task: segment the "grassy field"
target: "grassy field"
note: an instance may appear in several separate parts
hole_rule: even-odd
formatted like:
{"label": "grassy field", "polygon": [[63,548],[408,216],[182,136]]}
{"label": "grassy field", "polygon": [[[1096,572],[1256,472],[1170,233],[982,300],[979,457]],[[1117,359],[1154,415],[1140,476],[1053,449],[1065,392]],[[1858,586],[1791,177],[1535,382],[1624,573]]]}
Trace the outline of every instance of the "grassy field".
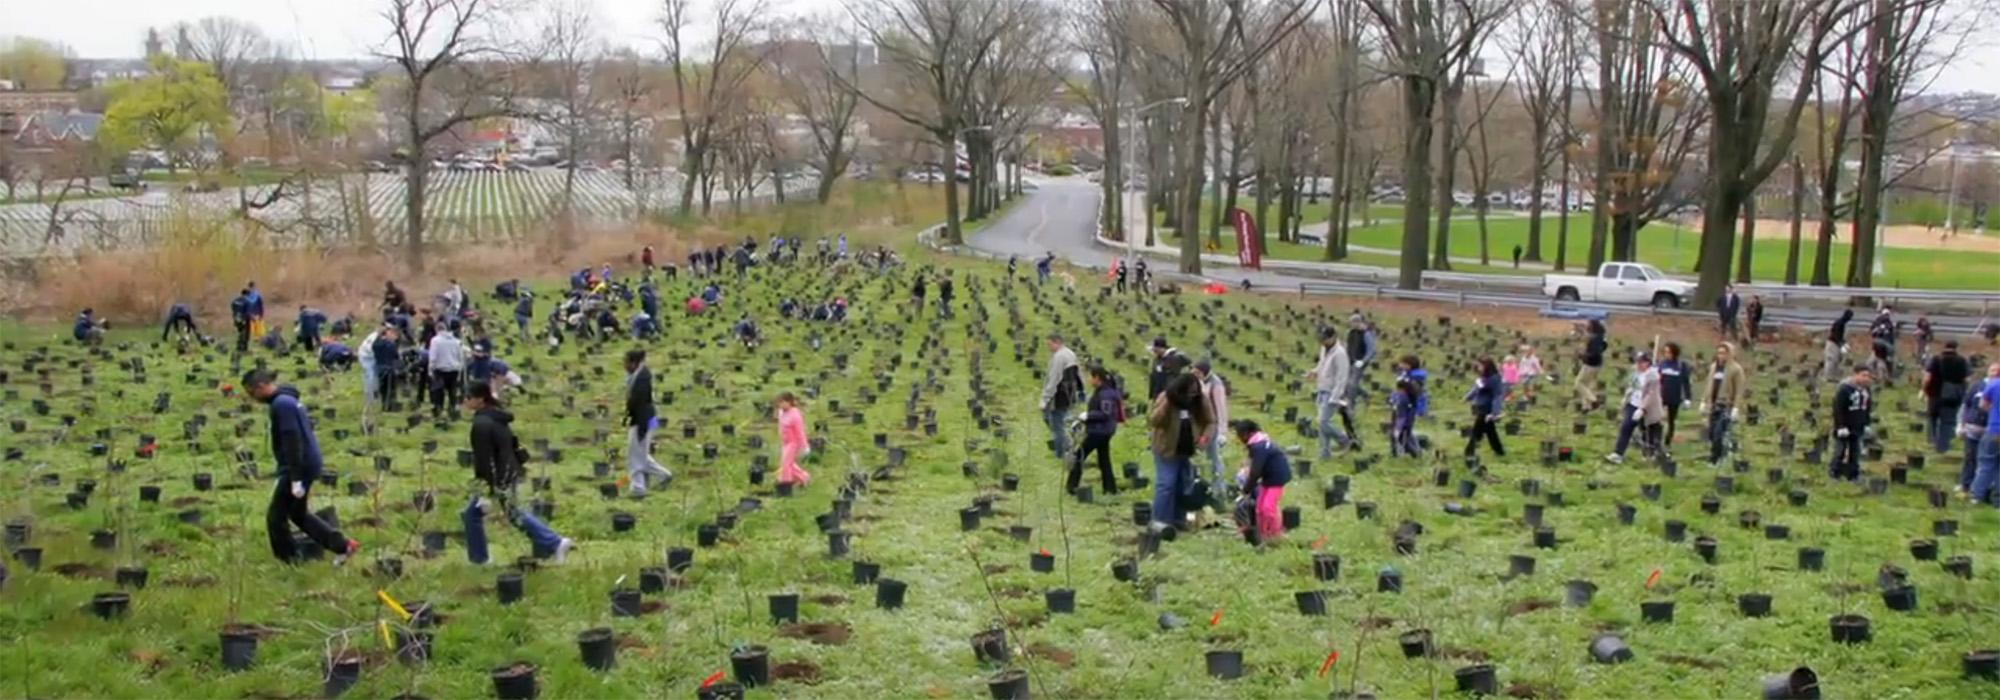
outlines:
{"label": "grassy field", "polygon": [[[962,301],[954,320],[908,308],[906,271],[883,276],[766,269],[733,283],[720,314],[668,320],[668,338],[650,346],[665,426],[654,452],[679,478],[644,502],[598,495],[619,476],[620,355],[630,341],[560,349],[501,341],[499,353],[529,379],[512,408],[521,440],[562,451],[529,465],[558,529],[581,544],[568,563],[527,571],[523,600],[499,604],[495,580],[529,548],[501,519],[488,521],[496,566],[466,564],[457,514],[473,489],[457,458],[467,428],[394,414],[376,437],[361,435],[358,376],[321,374],[303,359],[254,354],[303,390],[334,480],[313,493],[367,549],[345,568],[274,563],[260,523],[271,469],[262,411],[217,390],[240,374],[223,352],[155,347],[145,329],[118,332],[100,355],[61,341],[67,327],[9,327],[0,357],[6,428],[6,519],[31,524],[39,572],[14,559],[0,599],[0,693],[12,697],[294,697],[320,694],[329,658],[359,660],[362,672],[349,697],[489,697],[489,671],[521,661],[537,665],[543,698],[688,696],[713,675],[729,676],[732,648],[764,645],[779,680],[755,698],[976,697],[999,666],[978,663],[967,638],[1001,624],[1038,697],[1304,697],[1354,689],[1393,699],[1452,693],[1455,668],[1491,663],[1501,688],[1521,697],[1755,697],[1761,677],[1809,664],[1833,697],[1971,698],[2000,686],[1960,678],[1960,654],[1993,646],[1995,513],[1955,502],[1933,510],[1924,488],[1948,486],[1957,467],[1934,463],[1878,495],[1827,480],[1821,468],[1779,451],[1778,425],[1792,425],[1803,451],[1814,440],[1807,384],[1776,368],[1805,366],[1800,348],[1782,347],[1752,357],[1760,423],[1742,428],[1744,471],[1601,465],[1615,425],[1602,414],[1579,423],[1553,399],[1513,413],[1508,455],[1468,468],[1456,455],[1466,379],[1452,362],[1518,342],[1514,328],[1383,316],[1385,356],[1416,351],[1433,365],[1435,459],[1389,459],[1383,453],[1385,369],[1368,371],[1367,451],[1330,461],[1301,456],[1285,503],[1300,510],[1300,528],[1263,551],[1220,528],[1182,537],[1139,563],[1138,583],[1115,581],[1111,565],[1136,554],[1131,507],[1150,491],[1128,478],[1089,505],[1064,497],[1035,404],[1048,331],[1070,333],[1080,353],[1142,383],[1144,339],[1165,334],[1192,355],[1213,355],[1235,394],[1233,416],[1260,419],[1281,445],[1311,445],[1286,416],[1313,410],[1301,380],[1324,309],[1242,297],[1111,298],[1003,279],[994,265],[951,262]],[[753,465],[778,458],[767,402],[780,390],[802,391],[817,449],[812,486],[789,498],[751,480]],[[428,601],[441,614],[427,662],[403,664],[382,637],[413,631],[377,597]],[[636,584],[674,548],[692,549],[692,565],[632,617],[612,617],[607,594]],[[1866,465],[1879,478],[1919,443],[1900,391],[1880,395],[1888,459]],[[852,554],[834,559],[816,523],[852,477],[875,473],[851,501]],[[818,300],[838,294],[854,301],[855,318],[840,326],[779,320],[770,311],[782,297]],[[88,610],[93,594],[117,590],[110,572],[134,565],[150,571],[124,619],[99,620]],[[230,622],[263,626],[255,667],[235,674],[220,668],[218,631]],[[1959,523],[1939,557],[1971,555],[1977,575],[1962,581],[1907,549],[1943,518]],[[1923,602],[1915,612],[1887,611],[1873,583],[1882,563],[1905,567]],[[601,626],[617,633],[618,668],[594,673],[579,660],[577,633]],[[852,582],[855,560],[908,585],[902,609],[877,609],[875,587]],[[1585,645],[1600,631],[1619,631],[1637,656],[1621,666],[1588,665]],[[1829,642],[1827,618],[1852,612],[1874,620],[1872,645]],[[1152,476],[1137,420],[1114,441],[1114,462]],[[1669,519],[1719,542],[1713,564],[1661,535]],[[1249,673],[1226,682],[1203,672],[1207,650],[1241,650]],[[769,342],[753,352],[727,340],[739,311],[762,319]],[[765,596],[799,594],[800,625],[772,623]],[[1422,627],[1436,637],[1429,657],[1404,658],[1396,637]],[[1541,504],[1558,546],[1534,548],[1528,506]],[[1737,524],[1743,510],[1792,529],[1783,542]],[[1772,594],[1772,617],[1739,616],[1737,594]],[[1578,578],[1598,586],[1589,606],[1564,607],[1564,583]],[[1422,525],[1415,554],[1396,554],[1390,536],[1403,522]],[[1294,593],[1327,590],[1327,617],[1300,615]],[[1807,545],[1828,550],[1825,572],[1797,570],[1794,551]],[[697,527],[741,511],[714,547],[697,545]],[[1314,581],[1314,552],[1343,557],[1338,580]],[[1641,623],[1639,604],[1676,602],[1673,623]],[[1375,515],[1322,496],[1337,476]],[[1544,465],[1536,456],[1541,443],[1576,449],[1577,462]],[[962,532],[960,510],[991,497],[993,516]],[[1050,614],[1044,593],[1073,588],[1076,613]],[[1399,570],[1403,593],[1377,592],[1376,573]],[[1510,554],[1537,558],[1533,575],[1508,576]],[[1697,454],[1692,417],[1681,417],[1682,455]],[[426,556],[421,534],[443,533],[445,550]],[[1031,571],[1031,554],[1054,555],[1052,573]],[[152,459],[134,454],[143,434],[159,439]],[[670,300],[696,289],[685,277],[662,292]],[[1620,351],[1642,334],[1613,323]],[[635,530],[614,531],[614,512],[636,515]],[[1615,504],[1635,506],[1635,524],[1619,524]],[[95,530],[118,533],[109,549],[92,546]],[[95,488],[77,508],[65,504],[89,480]],[[401,561],[400,578],[377,573],[386,558]],[[158,504],[138,500],[141,486],[160,487]],[[213,475],[213,491],[191,486],[199,473]],[[1163,631],[1163,612],[1187,622]],[[428,490],[436,510],[412,505]]]}
{"label": "grassy field", "polygon": [[[1930,249],[1884,248],[1885,273],[1875,277],[1877,285],[1953,289],[1985,289],[1994,287],[1994,270],[2000,270],[2000,255],[1976,252],[1941,253]],[[1698,256],[1699,232],[1667,223],[1655,223],[1639,233],[1639,259],[1672,274],[1691,275]],[[1488,222],[1489,251],[1493,266],[1454,264],[1454,271],[1471,272],[1542,274],[1535,270],[1514,271],[1510,266],[1513,246],[1527,246],[1528,222],[1524,216],[1494,215]],[[1752,266],[1755,280],[1782,281],[1789,241],[1760,239],[1754,243]],[[1372,226],[1356,226],[1352,233],[1353,245],[1390,250],[1401,248],[1401,220],[1387,220]],[[1451,230],[1450,255],[1471,260],[1479,256],[1478,222],[1469,218],[1455,218]],[[1573,271],[1579,270],[1588,259],[1590,214],[1571,215],[1567,259]],[[1324,261],[1324,248],[1272,240],[1269,258],[1308,261]],[[1836,242],[1831,248],[1831,268],[1836,278],[1843,278],[1852,247]],[[1553,262],[1556,249],[1556,220],[1550,217],[1543,223],[1544,261]],[[1809,276],[1814,246],[1808,239],[1802,248],[1801,277]],[[1224,235],[1222,253],[1235,253],[1234,236]],[[1355,260],[1364,264],[1375,264],[1365,259]]]}

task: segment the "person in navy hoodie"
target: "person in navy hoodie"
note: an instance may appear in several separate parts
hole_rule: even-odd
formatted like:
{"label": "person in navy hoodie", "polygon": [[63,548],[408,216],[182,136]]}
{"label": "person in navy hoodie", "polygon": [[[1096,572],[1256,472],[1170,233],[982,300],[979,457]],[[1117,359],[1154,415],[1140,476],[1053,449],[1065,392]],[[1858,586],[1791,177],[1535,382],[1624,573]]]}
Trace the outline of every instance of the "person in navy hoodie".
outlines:
{"label": "person in navy hoodie", "polygon": [[1501,374],[1491,357],[1479,359],[1477,366],[1478,375],[1473,388],[1466,396],[1471,406],[1472,421],[1464,454],[1469,457],[1475,454],[1480,438],[1485,437],[1496,457],[1505,455],[1497,426],[1504,409],[1505,386]]}
{"label": "person in navy hoodie", "polygon": [[1692,370],[1682,358],[1682,350],[1678,343],[1668,342],[1661,347],[1661,358],[1655,366],[1660,375],[1663,404],[1666,412],[1662,435],[1655,439],[1660,449],[1670,455],[1678,416],[1681,409],[1692,404],[1694,395],[1690,377]]}
{"label": "person in navy hoodie", "polygon": [[[1281,506],[1284,489],[1292,477],[1289,461],[1282,448],[1273,443],[1254,421],[1240,420],[1231,424],[1232,430],[1244,445],[1249,455],[1248,465],[1239,475],[1239,480],[1246,495],[1254,500],[1254,537],[1251,541],[1256,544],[1268,543],[1282,536],[1283,530]],[[1248,527],[1245,536],[1251,535]]]}
{"label": "person in navy hoodie", "polygon": [[1101,479],[1102,492],[1106,495],[1118,493],[1112,470],[1110,445],[1119,425],[1125,419],[1124,395],[1107,369],[1100,366],[1092,366],[1088,374],[1093,391],[1086,405],[1083,419],[1086,437],[1071,459],[1066,484],[1067,492],[1074,493],[1079,486],[1085,461],[1094,453]]}
{"label": "person in navy hoodie", "polygon": [[298,557],[291,526],[296,525],[313,541],[327,551],[335,553],[335,565],[343,563],[360,549],[360,544],[318,518],[308,507],[309,492],[323,470],[322,458],[307,410],[294,387],[277,385],[275,374],[268,370],[252,370],[244,376],[242,383],[248,396],[269,405],[271,447],[278,467],[278,477],[267,513],[267,528],[273,553],[281,562],[295,562]]}

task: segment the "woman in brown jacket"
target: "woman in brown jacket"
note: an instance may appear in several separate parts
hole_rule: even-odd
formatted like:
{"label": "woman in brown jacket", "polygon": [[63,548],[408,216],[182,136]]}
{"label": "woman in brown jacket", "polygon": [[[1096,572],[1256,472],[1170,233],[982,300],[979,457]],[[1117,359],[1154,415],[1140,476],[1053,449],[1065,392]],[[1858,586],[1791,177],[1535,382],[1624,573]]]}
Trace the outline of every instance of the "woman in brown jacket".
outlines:
{"label": "woman in brown jacket", "polygon": [[1707,397],[1701,409],[1708,415],[1707,439],[1710,443],[1709,463],[1713,466],[1720,465],[1728,449],[1731,427],[1740,415],[1740,411],[1746,395],[1748,382],[1745,370],[1734,358],[1734,345],[1725,342],[1718,346],[1714,359],[1706,374]]}
{"label": "woman in brown jacket", "polygon": [[1183,526],[1187,519],[1180,506],[1180,498],[1191,486],[1196,477],[1190,459],[1213,438],[1215,426],[1199,380],[1186,372],[1184,359],[1174,370],[1176,374],[1169,382],[1165,391],[1155,398],[1149,414],[1150,440],[1155,467],[1152,528],[1157,531],[1172,526]]}

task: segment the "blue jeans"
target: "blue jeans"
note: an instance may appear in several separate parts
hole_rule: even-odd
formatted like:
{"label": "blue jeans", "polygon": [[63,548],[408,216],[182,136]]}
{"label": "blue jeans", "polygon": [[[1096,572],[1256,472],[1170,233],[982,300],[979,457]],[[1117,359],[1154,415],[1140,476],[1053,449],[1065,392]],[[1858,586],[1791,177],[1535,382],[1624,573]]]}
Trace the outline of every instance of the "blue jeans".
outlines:
{"label": "blue jeans", "polygon": [[1996,487],[1996,479],[2000,479],[2000,431],[1989,431],[1979,442],[1977,458],[1977,468],[1972,485],[1971,493],[1975,500],[1982,502],[1993,502],[1991,491]]}
{"label": "blue jeans", "polygon": [[1183,477],[1192,473],[1192,468],[1188,458],[1163,455],[1154,453],[1154,471],[1153,522],[1178,527],[1186,520],[1178,507],[1178,499],[1185,485]]}
{"label": "blue jeans", "polygon": [[[529,538],[538,556],[555,550],[561,540],[561,536],[527,510],[514,507],[510,504],[511,498],[489,499],[489,503],[500,501],[502,507],[507,509],[509,518],[513,525]],[[466,537],[468,560],[474,564],[484,564],[489,560],[488,541],[484,527],[484,513],[475,497],[461,514]]]}
{"label": "blue jeans", "polygon": [[1952,410],[1943,410],[1936,415],[1930,417],[1928,422],[1930,434],[1935,452],[1940,455],[1949,454],[1957,423],[1957,412]]}
{"label": "blue jeans", "polygon": [[1959,488],[1969,492],[1974,481],[1977,470],[1977,458],[1980,439],[1967,437],[1961,440],[1964,444],[1964,451],[1961,472],[1958,483]]}
{"label": "blue jeans", "polygon": [[1052,407],[1044,410],[1044,419],[1050,431],[1054,454],[1060,459],[1068,457],[1071,449],[1067,426],[1069,414],[1069,409],[1058,409]]}
{"label": "blue jeans", "polygon": [[1718,407],[1711,410],[1707,433],[1706,437],[1710,444],[1709,463],[1714,464],[1720,464],[1728,452],[1730,435],[1733,422],[1731,416],[1731,409],[1724,407]]}
{"label": "blue jeans", "polygon": [[1333,445],[1338,444],[1344,448],[1349,444],[1349,438],[1334,422],[1334,417],[1342,411],[1329,392],[1320,392],[1316,395],[1317,415],[1317,430],[1319,435],[1320,455],[1322,459],[1331,458]]}
{"label": "blue jeans", "polygon": [[1222,455],[1222,440],[1212,436],[1206,448],[1206,455],[1212,466],[1212,474],[1211,483],[1213,488],[1219,489],[1224,483],[1224,476],[1225,466]]}

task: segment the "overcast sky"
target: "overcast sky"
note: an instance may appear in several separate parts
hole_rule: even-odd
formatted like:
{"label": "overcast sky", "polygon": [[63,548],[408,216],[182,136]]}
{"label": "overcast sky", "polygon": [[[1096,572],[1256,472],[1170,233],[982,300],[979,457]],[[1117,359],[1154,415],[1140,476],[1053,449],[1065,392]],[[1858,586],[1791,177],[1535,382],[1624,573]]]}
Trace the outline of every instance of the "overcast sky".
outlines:
{"label": "overcast sky", "polygon": [[[386,35],[386,24],[379,16],[382,0],[0,0],[0,35],[23,35],[58,41],[70,47],[81,58],[137,57],[141,52],[146,28],[213,15],[229,15],[255,23],[274,39],[296,46],[299,56],[324,59],[358,57],[379,46]],[[608,41],[650,50],[656,45],[657,0],[585,0],[594,7]],[[1973,48],[1945,70],[1933,87],[1936,92],[1978,91],[2000,93],[2000,80],[1993,77],[2000,68],[2000,36],[1984,33],[1986,42]],[[840,9],[840,0],[771,0],[786,12],[828,12]]]}

